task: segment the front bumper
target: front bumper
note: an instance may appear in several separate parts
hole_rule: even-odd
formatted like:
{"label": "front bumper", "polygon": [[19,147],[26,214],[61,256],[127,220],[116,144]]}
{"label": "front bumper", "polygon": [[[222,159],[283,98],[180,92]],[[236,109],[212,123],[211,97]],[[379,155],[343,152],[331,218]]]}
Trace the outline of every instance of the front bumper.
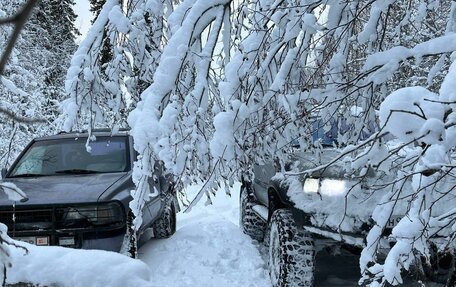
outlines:
{"label": "front bumper", "polygon": [[87,249],[96,249],[119,252],[123,241],[125,233],[125,228],[119,228],[121,229],[105,230],[89,230],[85,229],[79,230],[70,230],[38,231],[31,230],[13,231],[9,231],[8,234],[11,238],[22,241],[39,245],[57,246]]}
{"label": "front bumper", "polygon": [[126,230],[125,220],[102,225],[96,225],[86,218],[73,219],[69,220],[66,211],[69,208],[65,206],[31,206],[20,208],[0,208],[0,221],[8,227],[8,234],[11,238],[39,245],[62,246],[67,247],[89,249],[98,249],[118,252],[120,250]]}

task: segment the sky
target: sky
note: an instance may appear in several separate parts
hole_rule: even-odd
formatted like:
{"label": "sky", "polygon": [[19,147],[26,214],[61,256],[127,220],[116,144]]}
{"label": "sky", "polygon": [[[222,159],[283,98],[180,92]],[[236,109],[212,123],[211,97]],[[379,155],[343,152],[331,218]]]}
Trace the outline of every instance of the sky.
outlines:
{"label": "sky", "polygon": [[74,9],[75,12],[78,16],[76,20],[76,26],[80,31],[82,35],[77,38],[77,43],[80,43],[87,33],[91,25],[91,21],[93,16],[92,14],[89,10],[90,7],[89,0],[75,0],[75,4]]}

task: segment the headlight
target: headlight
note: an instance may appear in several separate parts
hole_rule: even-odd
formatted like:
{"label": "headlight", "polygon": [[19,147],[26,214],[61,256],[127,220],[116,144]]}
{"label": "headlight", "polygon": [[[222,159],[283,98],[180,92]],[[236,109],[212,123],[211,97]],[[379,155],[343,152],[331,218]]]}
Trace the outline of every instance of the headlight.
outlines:
{"label": "headlight", "polygon": [[72,220],[87,220],[95,225],[104,225],[113,223],[124,222],[125,220],[125,213],[123,208],[120,203],[116,202],[112,202],[103,204],[84,206],[75,206],[68,208],[66,213],[65,220],[71,221]]}
{"label": "headlight", "polygon": [[316,178],[306,178],[305,183],[304,181],[303,191],[306,193],[315,193],[319,192],[320,184],[320,179]]}
{"label": "headlight", "polygon": [[322,195],[331,196],[336,196],[345,195],[347,190],[347,186],[346,181],[337,179],[327,179],[311,178],[307,178],[304,183],[303,190],[306,193],[318,193]]}

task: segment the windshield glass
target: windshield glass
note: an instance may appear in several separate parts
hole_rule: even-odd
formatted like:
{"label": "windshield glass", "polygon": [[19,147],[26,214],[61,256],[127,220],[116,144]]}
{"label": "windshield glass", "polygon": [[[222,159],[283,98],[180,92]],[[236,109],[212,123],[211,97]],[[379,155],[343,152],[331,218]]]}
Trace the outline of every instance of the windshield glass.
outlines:
{"label": "windshield glass", "polygon": [[82,174],[93,173],[121,172],[129,170],[127,142],[127,137],[97,137],[95,141],[90,141],[89,146],[90,153],[86,147],[87,138],[81,138],[73,138],[52,140],[40,141],[34,142],[23,155],[14,167],[8,176],[11,177],[25,175],[49,175],[69,173],[78,173]]}

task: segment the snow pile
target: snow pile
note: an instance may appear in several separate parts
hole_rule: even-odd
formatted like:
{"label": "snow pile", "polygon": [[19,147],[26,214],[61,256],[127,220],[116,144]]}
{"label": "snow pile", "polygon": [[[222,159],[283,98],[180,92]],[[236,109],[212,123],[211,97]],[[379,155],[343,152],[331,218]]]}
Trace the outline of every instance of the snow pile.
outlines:
{"label": "snow pile", "polygon": [[152,286],[152,281],[151,272],[147,265],[140,261],[117,253],[97,250],[81,250],[59,247],[53,247],[49,246],[39,247],[22,242],[14,241],[16,245],[26,248],[28,252],[21,248],[10,247],[12,267],[7,270],[7,283],[27,282],[37,284],[41,286],[53,286],[52,284],[59,286],[72,286],[76,287],[103,286],[117,287],[134,286]]}

